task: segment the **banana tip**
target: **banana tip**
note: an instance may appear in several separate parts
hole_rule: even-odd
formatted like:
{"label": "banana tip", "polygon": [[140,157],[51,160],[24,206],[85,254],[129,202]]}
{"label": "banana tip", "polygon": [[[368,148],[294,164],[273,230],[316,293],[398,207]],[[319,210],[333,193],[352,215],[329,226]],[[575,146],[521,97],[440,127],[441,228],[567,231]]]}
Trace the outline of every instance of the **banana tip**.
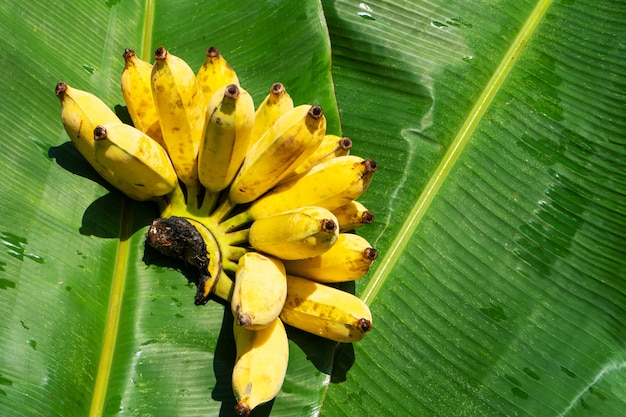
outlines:
{"label": "banana tip", "polygon": [[156,61],[157,60],[165,60],[167,56],[167,51],[165,47],[164,46],[160,46],[156,49],[154,57]]}
{"label": "banana tip", "polygon": [[249,406],[249,405],[244,402],[239,402],[235,405],[234,409],[238,416],[241,416],[246,417],[250,415],[251,410]]}
{"label": "banana tip", "polygon": [[282,94],[285,92],[285,88],[283,84],[279,82],[277,82],[273,84],[270,89],[270,93],[277,96]]}
{"label": "banana tip", "polygon": [[250,325],[252,322],[251,317],[247,314],[238,314],[237,319],[237,324],[244,327]]}
{"label": "banana tip", "polygon": [[318,120],[323,117],[323,111],[321,106],[312,106],[311,107],[308,112],[308,116],[315,120]]}
{"label": "banana tip", "polygon": [[127,60],[135,56],[136,55],[134,50],[127,48],[126,47],[123,54],[123,58],[126,60]]}
{"label": "banana tip", "polygon": [[67,84],[64,82],[60,82],[56,84],[55,91],[56,96],[60,97],[61,99],[67,90]]}
{"label": "banana tip", "polygon": [[206,56],[209,58],[214,58],[219,57],[220,54],[219,49],[214,46],[210,46],[206,51]]}

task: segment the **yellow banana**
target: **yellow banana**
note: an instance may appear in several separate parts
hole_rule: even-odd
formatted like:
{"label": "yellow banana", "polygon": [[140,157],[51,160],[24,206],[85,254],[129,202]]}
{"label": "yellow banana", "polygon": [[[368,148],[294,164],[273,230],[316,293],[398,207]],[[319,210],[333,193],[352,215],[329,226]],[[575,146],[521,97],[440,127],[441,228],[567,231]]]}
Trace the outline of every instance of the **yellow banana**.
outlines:
{"label": "yellow banana", "polygon": [[314,166],[331,158],[348,155],[352,145],[351,139],[330,134],[327,134],[321,143],[312,155],[295,169],[292,174],[283,180],[283,182],[310,169]]}
{"label": "yellow banana", "polygon": [[243,161],[247,150],[254,118],[254,105],[251,96],[242,88],[235,84],[219,87],[209,103],[207,110],[207,122],[202,145],[199,150],[198,163],[198,173],[200,182],[209,190],[213,192],[218,192],[226,188],[231,183]]}
{"label": "yellow banana", "polygon": [[257,330],[274,322],[279,315],[285,301],[287,288],[285,268],[281,260],[255,252],[248,252],[239,259],[231,301],[231,308],[237,324],[252,330]]}
{"label": "yellow banana", "polygon": [[370,211],[360,202],[356,200],[353,200],[348,203],[338,208],[331,210],[338,220],[340,231],[343,232],[351,231],[363,225],[373,223],[374,219],[374,214]]}
{"label": "yellow banana", "polygon": [[338,231],[336,217],[329,211],[321,207],[310,206],[306,207],[300,207],[294,210],[257,220],[251,226],[249,232],[249,244],[257,250],[286,260],[307,258],[319,255],[329,250],[338,238]]}
{"label": "yellow banana", "polygon": [[121,78],[121,90],[130,116],[135,127],[156,141],[165,148],[165,143],[163,140],[159,119],[152,95],[151,86],[151,82],[152,64],[142,60],[137,57],[134,50],[126,49],[123,55],[125,63]]}
{"label": "yellow banana", "polygon": [[94,130],[97,125],[109,123],[122,123],[116,115],[106,104],[93,94],[71,87],[63,82],[56,84],[55,92],[62,104],[62,121],[65,129],[72,142],[78,151],[105,180],[131,198],[136,200],[143,201],[152,199],[153,195],[149,194],[127,182],[96,160],[94,146]]}
{"label": "yellow banana", "polygon": [[362,300],[350,293],[304,278],[287,274],[288,295],[280,317],[284,323],[316,335],[339,342],[348,343],[361,340],[372,327],[372,317],[369,308]]}
{"label": "yellow banana", "polygon": [[312,154],[321,142],[325,133],[326,123],[321,107],[317,106],[302,105],[296,107],[285,114],[276,121],[249,150],[242,166],[234,180],[229,193],[230,200],[236,204],[246,203],[256,199],[292,172],[295,168]]}
{"label": "yellow banana", "polygon": [[277,186],[264,196],[254,202],[247,211],[247,215],[253,219],[258,219],[298,207],[312,205],[323,207],[332,210],[339,208],[362,195],[368,187],[377,168],[376,162],[370,159],[365,160],[359,156],[347,155],[330,159],[313,167],[312,169],[293,179]]}
{"label": "yellow banana", "polygon": [[204,106],[206,107],[214,94],[219,88],[231,84],[235,84],[240,87],[238,78],[235,71],[230,66],[216,47],[212,46],[206,50],[206,60],[199,69],[197,75],[198,84],[203,93],[204,99]]}
{"label": "yellow banana", "polygon": [[282,83],[277,82],[272,85],[269,93],[259,105],[255,113],[254,125],[251,134],[251,145],[255,143],[263,134],[267,130],[284,114],[294,107],[293,101]]}
{"label": "yellow banana", "polygon": [[270,401],[276,397],[280,390],[284,381],[288,364],[289,354],[289,345],[286,331],[280,319],[276,318],[270,325],[258,330],[250,330],[234,324],[234,334],[236,349],[236,359],[232,374],[232,386],[237,403],[235,407],[236,413],[241,416],[248,416],[253,409],[260,404]]}
{"label": "yellow banana", "polygon": [[206,113],[204,106],[203,96],[194,73],[185,61],[167,51],[164,47],[160,46],[156,49],[155,58],[151,76],[152,93],[159,117],[163,138],[166,144],[166,148],[181,181],[190,189],[194,190],[198,187],[197,162],[197,157],[202,138]]}
{"label": "yellow banana", "polygon": [[337,241],[329,250],[318,256],[297,260],[285,260],[284,263],[287,273],[315,280],[319,282],[330,283],[350,281],[362,278],[369,270],[372,263],[377,257],[377,252],[366,239],[353,233],[340,233]]}
{"label": "yellow banana", "polygon": [[178,184],[176,173],[166,152],[158,143],[141,131],[129,125],[120,122],[98,125],[94,130],[94,149],[96,160],[127,182],[155,197],[165,195],[172,191]]}

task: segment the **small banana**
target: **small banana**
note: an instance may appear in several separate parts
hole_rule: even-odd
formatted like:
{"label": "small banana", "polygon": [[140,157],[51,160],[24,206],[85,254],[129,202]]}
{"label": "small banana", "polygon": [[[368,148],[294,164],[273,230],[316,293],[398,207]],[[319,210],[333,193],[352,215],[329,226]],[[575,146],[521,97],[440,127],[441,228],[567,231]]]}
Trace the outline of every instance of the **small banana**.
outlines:
{"label": "small banana", "polygon": [[372,263],[377,257],[377,252],[365,238],[353,233],[340,233],[337,242],[327,251],[320,255],[310,258],[295,260],[285,260],[284,263],[287,273],[315,280],[319,282],[330,283],[350,281],[362,278],[369,270]]}
{"label": "small banana", "polygon": [[55,93],[60,100],[62,107],[61,117],[65,129],[72,142],[78,151],[105,180],[131,198],[140,201],[151,200],[153,196],[127,182],[97,161],[95,157],[94,130],[97,125],[109,123],[122,123],[116,115],[106,104],[93,94],[71,87],[63,82],[56,84]]}
{"label": "small banana", "polygon": [[340,231],[343,232],[351,231],[363,225],[370,224],[374,222],[374,214],[370,211],[360,202],[356,200],[352,200],[346,204],[333,210],[331,210],[338,220]]}
{"label": "small banana", "polygon": [[251,134],[251,145],[255,143],[263,134],[267,130],[284,114],[294,107],[293,101],[282,83],[278,82],[272,85],[269,93],[259,105],[255,113],[254,125]]}
{"label": "small banana", "polygon": [[370,310],[364,302],[352,294],[308,279],[287,274],[288,295],[280,317],[284,323],[316,335],[339,342],[348,343],[361,340],[372,327],[372,318]]}
{"label": "small banana", "polygon": [[199,150],[198,163],[198,173],[200,182],[209,190],[213,192],[218,192],[224,189],[231,183],[243,161],[247,150],[254,118],[254,105],[251,96],[242,88],[235,84],[231,84],[217,89],[207,108],[207,122],[202,145]]}
{"label": "small banana", "polygon": [[371,183],[373,173],[377,170],[377,165],[375,161],[351,155],[347,155],[330,159],[315,166],[305,173],[277,186],[252,204],[247,211],[247,215],[253,219],[258,219],[298,207],[312,205],[323,207],[332,210],[339,208],[362,195]]}
{"label": "small banana", "polygon": [[350,138],[327,134],[321,143],[312,155],[295,169],[292,174],[283,180],[283,182],[310,169],[314,166],[327,160],[335,157],[348,155],[352,146],[352,142]]}
{"label": "small banana", "polygon": [[212,46],[206,50],[206,60],[199,69],[197,75],[198,84],[203,93],[204,100],[205,109],[214,94],[219,88],[233,83],[240,87],[238,78],[235,71],[230,66],[216,47]]}
{"label": "small banana", "polygon": [[125,181],[155,197],[168,194],[177,186],[178,182],[176,174],[166,151],[154,140],[141,131],[129,125],[119,122],[96,126],[93,133],[95,142],[94,149],[96,160]]}
{"label": "small banana", "polygon": [[285,260],[300,259],[317,256],[329,250],[338,238],[337,220],[331,212],[321,207],[309,206],[307,207],[300,207],[294,210],[257,220],[251,225],[249,232],[249,242],[251,246],[258,250]]}
{"label": "small banana", "polygon": [[289,344],[285,328],[280,319],[276,318],[271,324],[259,330],[250,330],[235,324],[234,329],[234,334],[236,349],[236,359],[232,374],[232,386],[237,403],[235,407],[236,413],[241,416],[248,416],[253,409],[260,404],[270,401],[278,395],[284,381],[288,364],[289,354]]}
{"label": "small banana", "polygon": [[231,308],[237,324],[252,330],[257,330],[274,322],[280,313],[285,301],[287,288],[285,268],[281,260],[255,252],[248,252],[239,259],[235,279],[234,289],[231,300]]}
{"label": "small banana", "polygon": [[292,172],[296,167],[310,156],[320,144],[325,133],[326,123],[321,107],[317,106],[301,105],[287,112],[274,123],[248,151],[245,159],[230,188],[229,197],[232,202],[236,204],[246,203],[256,199]]}
{"label": "small banana", "polygon": [[151,85],[153,97],[159,117],[163,138],[166,144],[166,148],[181,181],[189,188],[194,190],[198,187],[197,157],[202,138],[206,113],[203,96],[193,71],[185,61],[169,52],[161,45],[155,52],[155,61],[151,75]]}
{"label": "small banana", "polygon": [[151,88],[151,82],[152,64],[142,60],[137,57],[134,50],[126,49],[123,55],[125,63],[121,78],[121,90],[130,116],[135,127],[145,133],[164,147],[166,146],[161,133],[161,129],[156,107],[153,98]]}

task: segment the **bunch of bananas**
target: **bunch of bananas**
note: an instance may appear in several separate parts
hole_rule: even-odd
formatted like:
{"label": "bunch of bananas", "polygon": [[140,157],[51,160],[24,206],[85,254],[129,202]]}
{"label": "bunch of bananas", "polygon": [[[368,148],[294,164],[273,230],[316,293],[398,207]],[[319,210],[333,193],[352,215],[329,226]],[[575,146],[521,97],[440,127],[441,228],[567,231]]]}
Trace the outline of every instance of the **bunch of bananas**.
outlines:
{"label": "bunch of bananas", "polygon": [[154,54],[154,64],[139,59],[132,50],[125,50],[121,85],[122,93],[134,126],[124,124],[110,108],[94,95],[60,82],[55,91],[62,104],[62,122],[73,144],[101,176],[131,199],[157,202],[161,214],[152,223],[146,235],[147,244],[167,256],[178,258],[199,271],[195,304],[205,304],[212,295],[229,302],[234,316],[234,333],[237,352],[232,378],[237,414],[248,415],[253,408],[274,398],[281,388],[287,367],[289,347],[284,323],[334,341],[348,343],[360,340],[372,327],[371,311],[359,298],[331,284],[363,278],[378,253],[355,229],[373,221],[373,214],[357,200],[367,190],[377,166],[373,160],[350,155],[351,140],[326,133],[326,121],[322,108],[316,105],[295,105],[282,83],[274,83],[256,110],[252,98],[240,84],[235,72],[215,47],[208,48],[204,64],[195,73],[185,61],[160,46]]}

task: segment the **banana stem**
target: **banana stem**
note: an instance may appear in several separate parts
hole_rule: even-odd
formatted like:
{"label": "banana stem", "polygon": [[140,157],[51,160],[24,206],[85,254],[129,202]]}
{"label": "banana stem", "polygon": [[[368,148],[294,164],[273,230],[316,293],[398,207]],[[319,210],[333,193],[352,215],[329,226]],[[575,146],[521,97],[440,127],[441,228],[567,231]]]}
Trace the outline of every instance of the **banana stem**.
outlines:
{"label": "banana stem", "polygon": [[232,295],[234,284],[232,280],[223,272],[222,272],[218,278],[216,282],[213,290],[213,294],[224,301],[230,302]]}
{"label": "banana stem", "polygon": [[242,245],[248,243],[249,233],[249,228],[225,234],[224,236],[225,240],[229,245],[234,246]]}
{"label": "banana stem", "polygon": [[238,229],[250,223],[254,220],[246,210],[220,223],[219,227],[223,233],[231,233],[231,231]]}
{"label": "banana stem", "polygon": [[170,216],[186,212],[186,204],[184,194],[180,185],[177,185],[176,188],[164,197],[165,203],[159,203],[160,215],[163,218],[170,217]]}
{"label": "banana stem", "polygon": [[204,216],[209,216],[215,208],[219,194],[208,190],[206,191],[199,209],[200,213]]}
{"label": "banana stem", "polygon": [[236,205],[232,203],[230,199],[226,198],[215,210],[210,216],[211,218],[215,220],[218,224],[222,222],[235,207]]}

